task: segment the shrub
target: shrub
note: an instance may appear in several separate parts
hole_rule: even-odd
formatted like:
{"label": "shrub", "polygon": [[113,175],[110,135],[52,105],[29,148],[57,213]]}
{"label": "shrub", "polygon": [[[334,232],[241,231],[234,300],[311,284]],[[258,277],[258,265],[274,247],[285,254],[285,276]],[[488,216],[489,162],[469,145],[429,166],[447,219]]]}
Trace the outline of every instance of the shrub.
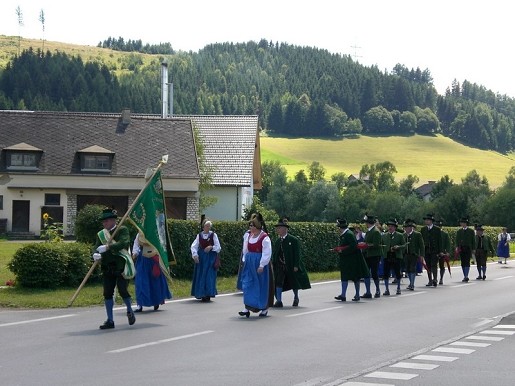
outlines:
{"label": "shrub", "polygon": [[87,205],[78,212],[75,224],[75,234],[77,241],[85,243],[95,244],[96,238],[97,233],[102,229],[102,225],[100,219],[102,214],[103,206],[97,205]]}
{"label": "shrub", "polygon": [[78,284],[81,282],[91,265],[91,249],[88,244],[78,243],[36,243],[34,244],[29,244],[17,250],[12,259],[8,264],[8,268],[16,275],[16,282],[23,287],[38,288],[55,288],[62,285],[70,286]]}

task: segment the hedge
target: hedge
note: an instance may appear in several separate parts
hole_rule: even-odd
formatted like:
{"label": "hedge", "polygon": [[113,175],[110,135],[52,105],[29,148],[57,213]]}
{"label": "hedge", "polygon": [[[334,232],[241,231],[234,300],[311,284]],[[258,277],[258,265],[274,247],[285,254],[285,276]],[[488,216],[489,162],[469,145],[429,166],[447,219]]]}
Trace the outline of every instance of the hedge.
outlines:
{"label": "hedge", "polygon": [[[338,270],[337,254],[328,250],[338,245],[338,230],[334,223],[302,222],[290,223],[289,233],[301,239],[301,255],[308,272],[324,272]],[[200,231],[198,222],[183,220],[168,220],[168,225],[175,256],[177,260],[177,265],[173,265],[171,269],[176,278],[192,278],[194,264],[191,258],[190,246],[196,236]],[[239,221],[213,221],[213,229],[218,235],[222,249],[221,254],[222,265],[219,271],[220,276],[229,276],[237,274],[242,245],[243,234],[247,231],[247,222]],[[485,234],[489,235],[495,248],[497,244],[497,236],[501,231],[501,227],[485,227]],[[454,245],[457,227],[442,227],[449,233],[452,247]],[[272,243],[277,238],[273,224],[267,224]],[[419,225],[416,230],[421,230]]]}

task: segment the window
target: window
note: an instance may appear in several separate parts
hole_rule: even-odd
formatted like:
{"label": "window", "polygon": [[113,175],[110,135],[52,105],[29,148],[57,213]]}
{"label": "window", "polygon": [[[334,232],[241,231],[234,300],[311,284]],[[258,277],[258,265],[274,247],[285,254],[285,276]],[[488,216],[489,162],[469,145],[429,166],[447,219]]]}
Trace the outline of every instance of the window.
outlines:
{"label": "window", "polygon": [[3,210],[3,195],[0,195],[0,210]]}
{"label": "window", "polygon": [[89,171],[105,171],[107,172],[111,170],[111,156],[107,155],[93,155],[82,155],[82,170]]}
{"label": "window", "polygon": [[8,166],[7,164],[8,169],[36,169],[38,166],[38,158],[39,158],[37,154],[32,152],[13,152],[8,155]]}
{"label": "window", "polygon": [[52,205],[59,206],[60,204],[60,194],[45,194],[45,205]]}

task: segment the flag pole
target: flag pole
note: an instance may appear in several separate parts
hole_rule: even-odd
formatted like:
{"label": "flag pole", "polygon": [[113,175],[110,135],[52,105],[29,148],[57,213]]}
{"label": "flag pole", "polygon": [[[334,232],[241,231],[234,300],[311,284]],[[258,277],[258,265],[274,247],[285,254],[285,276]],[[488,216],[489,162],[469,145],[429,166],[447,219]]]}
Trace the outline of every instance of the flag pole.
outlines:
{"label": "flag pole", "polygon": [[[168,159],[168,155],[164,155],[160,161],[152,175],[145,184],[137,196],[134,200],[132,205],[126,212],[118,224],[115,230],[112,234],[108,242],[108,245],[114,237],[118,232],[121,226],[127,219],[132,210],[135,203],[136,203],[152,180],[154,176],[161,167],[162,165],[166,164]],[[95,269],[99,264],[101,260],[96,260],[92,265],[79,286],[66,307],[71,307],[71,306]]]}

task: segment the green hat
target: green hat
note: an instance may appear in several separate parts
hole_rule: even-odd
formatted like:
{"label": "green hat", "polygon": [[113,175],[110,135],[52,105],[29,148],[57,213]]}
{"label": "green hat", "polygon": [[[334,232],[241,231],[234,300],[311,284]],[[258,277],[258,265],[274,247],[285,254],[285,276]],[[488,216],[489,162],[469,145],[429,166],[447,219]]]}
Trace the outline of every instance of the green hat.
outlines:
{"label": "green hat", "polygon": [[285,218],[280,219],[276,225],[275,223],[275,227],[284,227],[289,228],[288,222],[288,218],[284,217]]}
{"label": "green hat", "polygon": [[347,228],[349,224],[348,223],[346,219],[337,219],[336,222],[337,222],[337,226],[340,228]]}
{"label": "green hat", "polygon": [[386,223],[386,225],[392,225],[396,227],[398,227],[398,223],[396,219],[394,217],[393,219],[389,219]]}
{"label": "green hat", "polygon": [[408,218],[408,219],[405,220],[403,225],[404,229],[406,227],[415,227],[416,225],[414,221],[414,220]]}
{"label": "green hat", "polygon": [[430,220],[434,222],[435,220],[434,214],[428,214],[422,218],[424,219],[422,220]]}
{"label": "green hat", "polygon": [[115,209],[108,208],[104,208],[102,213],[101,218],[102,221],[110,218],[116,218],[118,217],[117,212]]}

